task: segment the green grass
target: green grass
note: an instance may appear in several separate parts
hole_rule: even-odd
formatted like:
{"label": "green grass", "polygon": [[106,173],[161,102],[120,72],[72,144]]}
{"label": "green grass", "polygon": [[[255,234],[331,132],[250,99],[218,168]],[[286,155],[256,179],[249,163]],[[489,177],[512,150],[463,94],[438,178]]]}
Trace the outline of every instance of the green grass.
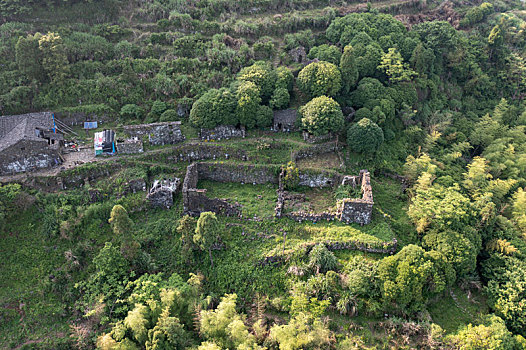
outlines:
{"label": "green grass", "polygon": [[236,183],[221,183],[207,180],[198,182],[198,188],[202,188],[207,189],[207,196],[213,198],[229,199],[231,203],[237,202],[242,205],[242,212],[245,217],[253,217],[264,218],[273,217],[277,198],[276,195],[276,186],[271,184],[257,185],[247,184],[243,185]]}
{"label": "green grass", "polygon": [[68,249],[70,242],[63,240],[44,237],[40,232],[39,222],[41,218],[35,207],[17,216],[13,220],[9,221],[1,234],[0,249],[2,256],[0,263],[1,278],[0,289],[0,348],[13,348],[29,340],[38,340],[52,337],[56,334],[63,334],[68,331],[67,318],[68,312],[67,307],[58,296],[48,290],[49,277],[64,261],[64,251]]}
{"label": "green grass", "polygon": [[471,323],[475,324],[480,320],[482,316],[486,315],[489,311],[485,298],[481,292],[473,292],[469,301],[466,292],[455,286],[452,290],[458,301],[457,303],[450,294],[445,295],[428,306],[428,310],[432,318],[433,322],[439,325],[448,333],[455,333],[459,328]]}

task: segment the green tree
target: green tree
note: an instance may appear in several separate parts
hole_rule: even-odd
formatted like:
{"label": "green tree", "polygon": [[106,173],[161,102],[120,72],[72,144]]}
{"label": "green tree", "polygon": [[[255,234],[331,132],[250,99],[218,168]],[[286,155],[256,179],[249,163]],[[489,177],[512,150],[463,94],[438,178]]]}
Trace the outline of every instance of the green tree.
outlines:
{"label": "green tree", "polygon": [[379,65],[378,64],[378,69],[384,71],[388,77],[390,82],[394,82],[409,81],[416,77],[417,73],[412,70],[407,63],[404,63],[401,55],[396,48],[389,48],[388,52],[382,55],[381,61]]}
{"label": "green tree", "polygon": [[289,91],[285,88],[280,87],[275,89],[271,98],[269,102],[270,107],[274,109],[283,109],[287,108],[290,102],[290,96]]}
{"label": "green tree", "polygon": [[257,122],[257,117],[259,110],[261,102],[260,91],[256,84],[250,81],[245,81],[239,85],[236,92],[237,104],[235,112],[240,124],[244,126],[249,129],[254,128]]}
{"label": "green tree", "polygon": [[195,233],[195,229],[197,220],[189,215],[185,215],[179,220],[175,231],[182,236],[180,237],[181,241],[181,252],[183,256],[187,261],[191,259],[192,255],[192,251],[194,247],[193,237]]}
{"label": "green tree", "polygon": [[199,217],[193,238],[194,243],[203,250],[208,250],[211,266],[213,267],[212,249],[212,245],[217,242],[218,238],[220,234],[220,230],[219,223],[215,214],[211,212],[202,212]]}
{"label": "green tree", "polygon": [[481,325],[474,326],[471,324],[462,329],[455,335],[451,337],[451,341],[456,348],[463,350],[481,350],[485,349],[502,350],[509,350],[522,349],[517,340],[507,328],[502,319],[497,316],[489,314],[485,317]]}
{"label": "green tree", "polygon": [[341,57],[339,65],[341,73],[342,79],[342,92],[347,95],[355,86],[358,80],[359,75],[355,56],[352,47],[349,45],[344,48],[344,51]]}
{"label": "green tree", "polygon": [[334,342],[334,335],[322,321],[318,318],[313,319],[312,317],[302,312],[301,312],[290,320],[288,324],[282,325],[275,325],[270,330],[269,338],[278,344],[280,350],[320,349],[329,349]]}
{"label": "green tree", "polygon": [[273,119],[273,114],[272,110],[269,106],[261,105],[260,104],[256,117],[256,125],[261,128],[268,127],[272,125]]}
{"label": "green tree", "polygon": [[512,331],[521,334],[526,333],[526,264],[521,260],[513,257],[506,259],[505,269],[500,268],[496,279],[489,281],[486,290],[488,294],[489,304],[498,316],[502,317]]}
{"label": "green tree", "polygon": [[42,52],[40,51],[39,44],[42,34],[38,33],[25,37],[19,37],[15,48],[16,62],[19,70],[30,79],[38,82],[43,83],[46,75],[42,63]]}
{"label": "green tree", "polygon": [[337,65],[340,63],[340,59],[342,54],[339,48],[333,45],[322,44],[324,45],[316,46],[310,49],[308,56],[311,60],[316,58],[321,61],[325,61]]}
{"label": "green tree", "polygon": [[394,308],[405,313],[411,313],[419,311],[423,309],[430,296],[438,294],[442,292],[455,281],[455,272],[451,264],[446,262],[443,255],[435,251],[425,252],[421,247],[414,245],[407,245],[399,252],[392,256],[387,257],[381,260],[378,267],[378,275],[384,307],[390,309]]}
{"label": "green tree", "polygon": [[313,135],[324,135],[330,132],[339,132],[343,126],[344,122],[343,114],[339,104],[331,98],[326,96],[321,96],[313,99],[304,106],[300,108],[301,120],[303,128]]}
{"label": "green tree", "polygon": [[359,108],[364,106],[370,101],[374,100],[378,100],[385,96],[386,92],[386,88],[384,86],[379,80],[372,78],[365,78],[360,81],[356,89],[351,95],[352,102],[354,106]]}
{"label": "green tree", "polygon": [[428,173],[423,173],[418,180],[415,186],[412,201],[409,207],[408,214],[410,218],[414,223],[418,232],[423,233],[428,227],[432,226],[438,229],[444,229],[449,228],[460,232],[467,226],[473,223],[475,211],[469,198],[463,195],[460,191],[458,184],[447,187],[437,184],[432,184],[432,176]]}
{"label": "green tree", "polygon": [[123,106],[122,107],[120,111],[120,115],[123,119],[127,120],[134,119],[142,119],[142,112],[141,108],[134,104],[127,104]]}
{"label": "green tree", "polygon": [[360,153],[372,153],[376,152],[384,140],[384,135],[382,129],[377,124],[366,118],[363,118],[348,129],[347,136],[347,142],[352,151]]}
{"label": "green tree", "polygon": [[197,100],[194,103],[190,112],[190,122],[195,126],[199,128],[213,128],[220,124],[229,125],[237,125],[239,121],[235,113],[236,103],[236,97],[229,89],[223,88],[221,89],[210,89]]}
{"label": "green tree", "polygon": [[216,310],[207,310],[201,311],[200,324],[200,329],[201,333],[206,340],[213,342],[223,349],[250,349],[257,350],[261,349],[257,344],[254,336],[248,330],[244,323],[245,319],[245,315],[240,315],[236,310],[237,294],[227,294],[221,300]]}
{"label": "green tree", "polygon": [[69,71],[69,64],[63,43],[62,38],[56,33],[49,32],[41,37],[38,42],[39,48],[41,52],[42,62],[42,66],[52,83],[63,83]]}
{"label": "green tree", "polygon": [[282,66],[276,68],[276,82],[275,87],[276,89],[280,88],[284,88],[291,92],[293,88],[294,78],[294,77],[291,71],[291,70],[286,67]]}
{"label": "green tree", "polygon": [[259,92],[259,96],[264,103],[268,102],[274,90],[276,81],[276,73],[271,67],[270,63],[263,61],[258,61],[251,66],[243,68],[239,73],[237,79],[242,82],[250,82],[254,83]]}
{"label": "green tree", "polygon": [[300,90],[312,97],[318,97],[324,95],[333,97],[337,95],[341,88],[341,74],[337,66],[331,63],[320,61],[322,62],[313,62],[302,69],[298,75],[297,82]]}
{"label": "green tree", "polygon": [[470,227],[465,227],[462,233],[456,232],[451,230],[439,231],[434,230],[426,234],[423,238],[423,246],[431,250],[435,250],[443,254],[449,263],[451,263],[456,272],[458,277],[464,277],[474,272],[476,267],[477,257],[481,248],[481,240],[480,236],[476,230]]}
{"label": "green tree", "polygon": [[112,209],[109,221],[114,233],[118,240],[121,244],[121,251],[124,256],[128,259],[132,260],[136,257],[140,250],[140,244],[135,240],[133,236],[134,228],[134,224],[129,217],[127,212],[125,208],[120,205],[115,205]]}
{"label": "green tree", "polygon": [[522,233],[526,238],[526,192],[523,188],[519,188],[513,195],[512,210],[512,216],[518,227]]}

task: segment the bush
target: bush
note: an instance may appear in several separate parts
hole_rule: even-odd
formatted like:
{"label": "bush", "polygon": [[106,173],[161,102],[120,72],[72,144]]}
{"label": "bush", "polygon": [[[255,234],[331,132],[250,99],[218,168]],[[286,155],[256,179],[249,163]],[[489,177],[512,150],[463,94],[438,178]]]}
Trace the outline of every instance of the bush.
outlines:
{"label": "bush", "polygon": [[324,273],[330,270],[335,270],[337,266],[337,260],[333,253],[328,250],[324,244],[319,244],[314,247],[309,254],[309,266],[317,271],[315,273]]}
{"label": "bush", "polygon": [[287,89],[282,87],[277,87],[274,91],[269,103],[271,108],[276,109],[283,109],[287,108],[290,102],[290,95]]}
{"label": "bush", "polygon": [[120,111],[120,116],[125,119],[127,120],[134,119],[141,119],[142,117],[142,112],[141,108],[134,104],[127,104],[122,107]]}
{"label": "bush", "polygon": [[340,131],[344,124],[343,114],[338,103],[329,97],[323,96],[313,99],[300,109],[300,113],[302,116],[302,122],[303,128],[313,135],[318,136],[327,134],[329,132],[336,132]]}
{"label": "bush", "polygon": [[271,108],[267,106],[261,105],[260,104],[256,118],[256,123],[258,127],[268,127],[272,125],[273,119],[273,113]]}
{"label": "bush", "polygon": [[347,141],[352,151],[360,153],[369,152],[376,152],[384,140],[384,135],[382,129],[377,124],[366,118],[364,118],[350,127],[348,131]]}
{"label": "bush", "polygon": [[339,48],[335,46],[331,45],[323,44],[324,45],[313,47],[309,52],[308,57],[311,59],[317,58],[321,61],[325,61],[337,65],[340,63],[340,59],[342,54]]}
{"label": "bush", "polygon": [[179,120],[179,116],[175,110],[173,109],[168,109],[161,114],[160,121],[163,122],[175,121]]}

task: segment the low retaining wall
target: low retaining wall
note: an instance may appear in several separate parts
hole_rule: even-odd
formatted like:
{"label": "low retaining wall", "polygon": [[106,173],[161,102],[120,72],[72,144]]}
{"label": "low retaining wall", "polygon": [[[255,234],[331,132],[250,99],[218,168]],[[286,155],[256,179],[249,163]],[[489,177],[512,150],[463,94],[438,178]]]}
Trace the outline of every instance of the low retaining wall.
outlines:
{"label": "low retaining wall", "polygon": [[217,141],[225,139],[238,138],[245,138],[246,132],[244,128],[237,128],[233,126],[225,126],[221,125],[211,129],[201,129],[199,135],[200,139],[203,140],[213,141]]}
{"label": "low retaining wall", "polygon": [[329,142],[325,143],[312,145],[311,147],[305,148],[297,151],[292,154],[292,158],[294,162],[297,162],[298,160],[310,158],[323,154],[340,151],[344,147],[336,141],[332,141],[334,142]]}
{"label": "low retaining wall", "polygon": [[179,162],[190,162],[202,160],[237,159],[235,160],[248,161],[248,158],[244,150],[234,149],[221,145],[208,145],[197,143],[188,143],[190,144],[183,145],[174,149],[170,150],[171,155],[168,157],[168,161]]}
{"label": "low retaining wall", "polygon": [[[373,243],[368,243],[357,241],[329,241],[303,244],[304,250],[306,255],[317,245],[324,244],[329,251],[336,251],[343,250],[360,251],[370,253],[394,255],[397,250],[397,241],[394,237],[392,241]],[[264,266],[270,265],[279,266],[288,260],[288,256],[278,255],[268,256],[258,262],[259,265]]]}

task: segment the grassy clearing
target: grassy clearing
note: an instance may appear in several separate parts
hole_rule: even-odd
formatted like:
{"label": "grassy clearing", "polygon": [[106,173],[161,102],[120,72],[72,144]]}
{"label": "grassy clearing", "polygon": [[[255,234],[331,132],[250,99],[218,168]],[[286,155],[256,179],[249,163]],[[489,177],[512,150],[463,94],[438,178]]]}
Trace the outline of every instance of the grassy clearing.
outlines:
{"label": "grassy clearing", "polygon": [[331,152],[332,153],[327,153],[310,158],[302,159],[297,162],[298,169],[310,168],[331,169],[337,170],[341,170],[341,163],[338,154]]}
{"label": "grassy clearing", "polygon": [[264,218],[273,217],[276,203],[276,186],[271,184],[261,185],[253,185],[249,184],[243,185],[235,183],[222,183],[206,180],[198,182],[198,188],[203,188],[207,189],[207,196],[213,198],[225,198],[233,202],[237,202],[242,205],[242,211],[244,216],[249,217],[253,217]]}
{"label": "grassy clearing", "polygon": [[457,287],[452,288],[453,296],[449,293],[428,306],[428,310],[432,318],[433,322],[439,325],[448,333],[455,333],[459,328],[471,323],[476,324],[485,314],[490,313],[484,296],[481,291],[476,291],[471,294],[471,298],[469,300],[467,293]]}

